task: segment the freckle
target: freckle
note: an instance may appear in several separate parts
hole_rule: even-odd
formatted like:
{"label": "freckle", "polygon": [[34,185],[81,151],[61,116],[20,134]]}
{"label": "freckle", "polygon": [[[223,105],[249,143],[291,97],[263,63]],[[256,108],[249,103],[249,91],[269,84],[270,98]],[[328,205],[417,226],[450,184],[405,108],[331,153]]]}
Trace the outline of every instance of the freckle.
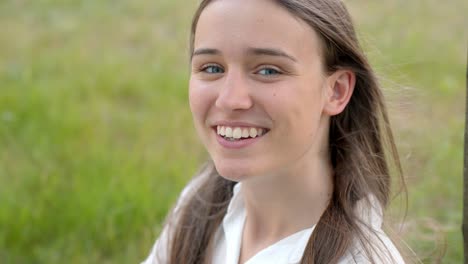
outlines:
{"label": "freckle", "polygon": [[276,93],[273,93],[273,96],[276,97]]}

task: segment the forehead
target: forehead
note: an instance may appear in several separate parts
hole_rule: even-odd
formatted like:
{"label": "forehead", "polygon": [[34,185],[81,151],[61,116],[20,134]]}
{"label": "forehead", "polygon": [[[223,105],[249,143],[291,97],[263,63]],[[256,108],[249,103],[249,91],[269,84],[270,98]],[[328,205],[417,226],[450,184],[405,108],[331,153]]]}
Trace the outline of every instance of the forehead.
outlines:
{"label": "forehead", "polygon": [[294,16],[282,7],[270,0],[217,0],[208,5],[201,14],[198,22],[195,34],[194,43],[194,48],[217,48],[226,51],[234,51],[248,47],[268,47],[281,49],[299,58],[306,55],[315,56],[319,56],[319,39],[317,33],[307,24],[302,20]]}

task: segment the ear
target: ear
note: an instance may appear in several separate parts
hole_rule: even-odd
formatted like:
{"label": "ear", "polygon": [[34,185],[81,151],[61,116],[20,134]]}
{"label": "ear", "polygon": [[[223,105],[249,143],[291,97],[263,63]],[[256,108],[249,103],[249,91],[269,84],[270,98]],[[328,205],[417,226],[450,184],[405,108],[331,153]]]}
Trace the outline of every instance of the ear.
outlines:
{"label": "ear", "polygon": [[329,115],[332,116],[340,114],[346,107],[351,97],[355,87],[356,79],[355,73],[349,70],[339,70],[330,75],[327,79],[326,95],[325,101],[324,112]]}

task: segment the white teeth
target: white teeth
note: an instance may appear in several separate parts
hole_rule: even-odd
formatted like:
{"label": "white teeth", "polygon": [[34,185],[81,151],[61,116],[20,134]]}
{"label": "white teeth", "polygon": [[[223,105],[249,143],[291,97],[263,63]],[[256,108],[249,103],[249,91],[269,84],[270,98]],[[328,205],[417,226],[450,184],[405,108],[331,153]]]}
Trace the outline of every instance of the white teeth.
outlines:
{"label": "white teeth", "polygon": [[252,138],[259,137],[263,135],[267,132],[265,129],[261,128],[257,128],[251,127],[252,128],[242,127],[235,127],[221,126],[217,126],[216,130],[218,135],[220,135],[226,138],[233,140],[238,140],[242,138],[247,138],[251,137]]}
{"label": "white teeth", "polygon": [[228,137],[232,137],[232,135],[233,131],[231,127],[226,127],[225,130],[225,136]]}
{"label": "white teeth", "polygon": [[250,129],[249,133],[250,137],[255,138],[257,135],[257,129],[253,128],[250,128]]}
{"label": "white teeth", "polygon": [[232,137],[236,139],[240,139],[242,136],[242,132],[241,128],[237,127],[236,127],[233,132],[233,136]]}
{"label": "white teeth", "polygon": [[257,129],[257,132],[258,136],[262,136],[264,132],[265,131],[261,128]]}
{"label": "white teeth", "polygon": [[242,138],[248,138],[249,136],[249,129],[245,128],[243,129],[242,130]]}

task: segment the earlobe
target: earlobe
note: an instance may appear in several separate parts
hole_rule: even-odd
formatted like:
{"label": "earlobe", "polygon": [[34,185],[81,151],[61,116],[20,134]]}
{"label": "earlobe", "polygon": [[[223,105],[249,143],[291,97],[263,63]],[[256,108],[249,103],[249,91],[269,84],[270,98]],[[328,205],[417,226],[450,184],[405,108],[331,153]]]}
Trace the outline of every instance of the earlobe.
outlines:
{"label": "earlobe", "polygon": [[355,73],[350,70],[339,70],[334,73],[328,78],[329,82],[328,82],[326,103],[324,108],[324,112],[329,115],[332,116],[339,114],[343,111],[349,102],[354,90],[356,79]]}

